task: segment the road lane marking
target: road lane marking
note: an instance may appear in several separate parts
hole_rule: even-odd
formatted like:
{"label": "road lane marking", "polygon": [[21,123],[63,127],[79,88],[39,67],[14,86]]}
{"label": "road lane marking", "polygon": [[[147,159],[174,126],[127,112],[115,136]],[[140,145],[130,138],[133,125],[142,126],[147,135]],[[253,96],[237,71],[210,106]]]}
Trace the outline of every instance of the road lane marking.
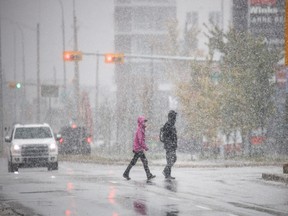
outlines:
{"label": "road lane marking", "polygon": [[199,205],[196,205],[196,207],[206,210],[213,210],[211,208]]}

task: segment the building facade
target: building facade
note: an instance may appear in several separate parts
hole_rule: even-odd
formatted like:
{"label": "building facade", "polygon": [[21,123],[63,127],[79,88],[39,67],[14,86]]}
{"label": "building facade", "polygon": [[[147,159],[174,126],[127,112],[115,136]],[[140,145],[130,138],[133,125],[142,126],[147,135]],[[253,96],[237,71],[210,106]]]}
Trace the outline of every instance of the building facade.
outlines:
{"label": "building facade", "polygon": [[[117,141],[121,143],[123,150],[130,148],[137,122],[138,115],[145,115],[149,120],[150,132],[156,131],[158,127],[157,123],[161,117],[161,111],[167,110],[169,105],[168,96],[165,97],[163,92],[159,91],[159,83],[163,82],[165,83],[168,79],[165,74],[165,66],[163,62],[155,59],[129,58],[125,58],[125,63],[115,65],[115,74],[117,89],[117,106],[116,110],[117,122],[116,137]],[[114,20],[115,32],[115,52],[128,54],[147,55],[151,56],[158,55],[167,55],[166,42],[168,33],[168,22],[176,18],[176,5],[175,0],[160,0],[156,1],[148,0],[115,0]]]}
{"label": "building facade", "polygon": [[[205,57],[209,54],[207,45],[208,39],[205,35],[207,29],[204,24],[208,25],[213,24],[225,30],[232,23],[231,18],[232,0],[205,0],[201,1],[195,0],[114,0],[114,21],[115,35],[114,40],[115,52],[127,54],[148,55],[148,56],[171,55],[201,57]],[[184,79],[190,74],[190,66],[188,61],[173,61],[152,59],[132,58],[126,57],[124,64],[117,64],[115,68],[115,75],[117,90],[116,96],[117,100],[116,111],[117,120],[116,139],[120,145],[127,147],[129,149],[132,141],[138,115],[143,113],[149,120],[149,140],[152,144],[158,141],[158,137],[159,129],[167,119],[167,114],[170,109],[177,109],[177,100],[175,96],[175,83]],[[171,33],[177,34],[177,41],[171,43]],[[200,32],[197,36],[190,36],[196,32]],[[180,123],[179,131],[185,125]],[[175,28],[173,32],[173,23]]]}

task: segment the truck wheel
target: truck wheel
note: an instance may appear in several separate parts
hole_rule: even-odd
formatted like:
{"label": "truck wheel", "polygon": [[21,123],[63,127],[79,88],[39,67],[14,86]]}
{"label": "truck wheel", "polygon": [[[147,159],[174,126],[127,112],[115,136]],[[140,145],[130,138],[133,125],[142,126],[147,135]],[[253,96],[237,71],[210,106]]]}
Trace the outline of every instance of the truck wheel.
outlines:
{"label": "truck wheel", "polygon": [[12,163],[11,164],[12,172],[18,172],[18,165],[16,165]]}
{"label": "truck wheel", "polygon": [[52,170],[58,170],[58,162],[54,162],[53,164],[52,162]]}
{"label": "truck wheel", "polygon": [[8,163],[8,171],[9,173],[13,172],[12,165],[12,164],[9,160]]}
{"label": "truck wheel", "polygon": [[55,163],[49,163],[47,167],[48,169],[48,171],[57,170],[58,170],[58,162],[53,162]]}

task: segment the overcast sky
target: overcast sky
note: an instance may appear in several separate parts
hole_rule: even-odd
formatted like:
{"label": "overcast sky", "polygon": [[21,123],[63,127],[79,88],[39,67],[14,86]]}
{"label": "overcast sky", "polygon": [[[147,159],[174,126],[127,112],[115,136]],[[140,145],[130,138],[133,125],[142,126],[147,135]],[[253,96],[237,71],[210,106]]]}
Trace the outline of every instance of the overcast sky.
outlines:
{"label": "overcast sky", "polygon": [[[14,80],[14,75],[16,75],[16,80],[22,80],[23,72],[22,61],[21,28],[24,36],[26,80],[36,82],[37,64],[37,37],[36,28],[38,22],[40,25],[40,77],[42,84],[55,84],[54,80],[56,75],[57,85],[63,85],[63,64],[62,53],[63,49],[62,40],[62,15],[61,11],[60,0],[0,0],[1,35],[2,45],[2,61],[4,73],[7,81]],[[113,19],[114,7],[114,0],[75,0],[78,31],[78,49],[83,52],[90,53],[105,53],[114,51],[114,23]],[[221,10],[221,0],[182,0],[177,0],[177,16],[179,20],[179,26],[183,27],[186,14],[189,11],[196,11]],[[84,56],[80,64],[80,84],[82,88],[88,86],[95,89],[96,57],[88,56]],[[66,50],[74,50],[73,25],[73,0],[62,0],[64,6],[65,42]],[[114,64],[105,64],[103,58],[100,58],[99,74],[100,84],[100,94],[110,89],[114,89]],[[67,85],[71,84],[74,73],[74,62],[67,62]],[[222,0],[228,11],[230,0]],[[228,21],[229,15],[225,8],[224,19]],[[200,15],[200,25],[204,22]],[[199,39],[204,39],[204,36]]]}
{"label": "overcast sky", "polygon": [[[42,83],[52,84],[56,73],[57,84],[63,84],[63,67],[62,52],[63,48],[62,41],[62,17],[61,8],[59,0],[0,0],[1,33],[2,41],[2,61],[4,73],[7,80],[14,80],[14,71],[16,71],[16,80],[22,80],[22,48],[21,41],[22,39],[20,27],[22,29],[24,37],[25,55],[25,66],[27,74],[27,80],[36,80],[37,62],[37,38],[36,27],[38,22],[40,25],[40,75]],[[100,53],[113,52],[114,48],[113,40],[114,40],[113,14],[114,6],[113,0],[98,1],[92,0],[84,0],[86,1],[75,0],[78,31],[78,49],[84,52],[96,53],[98,50]],[[80,85],[95,86],[96,58],[91,56],[85,56],[80,63]],[[64,6],[65,26],[65,42],[66,50],[74,50],[73,27],[73,0],[62,0]],[[108,65],[103,63],[103,59],[100,59],[100,80],[102,88],[107,85],[109,86],[113,85],[114,81],[113,77],[114,69],[113,65]],[[74,63],[67,61],[67,76],[68,82],[72,80],[74,73]]]}

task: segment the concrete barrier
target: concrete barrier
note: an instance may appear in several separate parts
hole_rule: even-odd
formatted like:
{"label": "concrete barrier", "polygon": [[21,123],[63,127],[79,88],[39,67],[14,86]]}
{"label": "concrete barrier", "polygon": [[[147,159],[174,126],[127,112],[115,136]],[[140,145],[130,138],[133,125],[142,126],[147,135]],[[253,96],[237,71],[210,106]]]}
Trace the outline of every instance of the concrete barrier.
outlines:
{"label": "concrete barrier", "polygon": [[271,181],[282,182],[288,184],[288,175],[286,174],[274,174],[266,173],[262,173],[262,178],[265,180]]}
{"label": "concrete barrier", "polygon": [[283,172],[284,174],[288,174],[288,163],[286,164],[284,164],[283,167]]}

